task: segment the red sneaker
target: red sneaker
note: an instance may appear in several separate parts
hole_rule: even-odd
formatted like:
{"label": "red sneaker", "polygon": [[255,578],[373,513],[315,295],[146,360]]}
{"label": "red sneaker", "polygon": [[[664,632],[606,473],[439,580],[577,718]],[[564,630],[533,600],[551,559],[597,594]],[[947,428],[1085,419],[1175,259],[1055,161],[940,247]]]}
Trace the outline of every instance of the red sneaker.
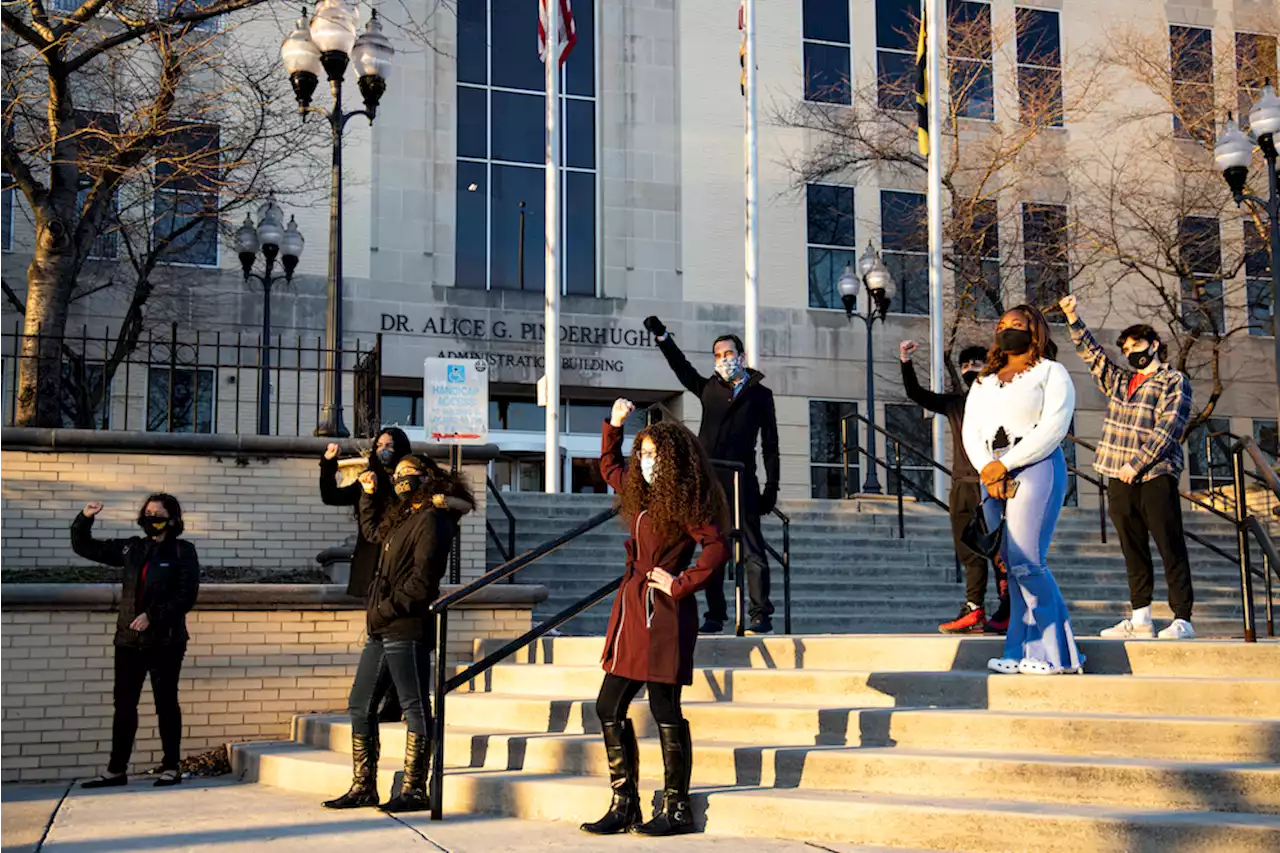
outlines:
{"label": "red sneaker", "polygon": [[997,611],[993,614],[992,618],[986,621],[986,632],[996,634],[1003,634],[1007,633],[1010,619],[1010,608],[1008,598],[1001,598]]}
{"label": "red sneaker", "polygon": [[955,620],[941,624],[939,628],[940,632],[947,634],[982,633],[986,624],[984,608],[971,609],[966,602]]}

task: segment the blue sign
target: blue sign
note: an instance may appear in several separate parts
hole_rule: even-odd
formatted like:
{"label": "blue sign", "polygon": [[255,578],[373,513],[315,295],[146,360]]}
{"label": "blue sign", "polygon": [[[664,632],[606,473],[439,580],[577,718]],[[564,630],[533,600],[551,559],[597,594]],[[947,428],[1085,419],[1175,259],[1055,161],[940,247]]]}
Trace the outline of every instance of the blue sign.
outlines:
{"label": "blue sign", "polygon": [[447,381],[450,383],[466,383],[465,370],[465,366],[458,364],[449,364],[448,369]]}

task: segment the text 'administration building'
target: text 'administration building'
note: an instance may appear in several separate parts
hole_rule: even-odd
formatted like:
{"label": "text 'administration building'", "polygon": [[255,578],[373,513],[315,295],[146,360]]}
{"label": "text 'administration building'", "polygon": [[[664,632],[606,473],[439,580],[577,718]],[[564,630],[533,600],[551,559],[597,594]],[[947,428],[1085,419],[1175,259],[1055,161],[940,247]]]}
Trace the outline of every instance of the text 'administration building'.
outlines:
{"label": "text 'administration building'", "polygon": [[[467,0],[436,10],[430,49],[398,41],[395,73],[373,127],[353,121],[346,148],[345,321],[348,339],[383,333],[383,421],[411,426],[422,423],[422,361],[430,355],[484,359],[491,368],[493,440],[518,461],[496,463],[494,479],[515,490],[541,489],[543,411],[535,403],[535,383],[543,371],[543,68],[538,58],[536,0]],[[731,0],[572,0],[578,40],[562,74],[563,259],[561,346],[566,490],[602,489],[594,470],[600,421],[617,395],[645,404],[662,402],[693,423],[699,416],[641,323],[650,314],[661,316],[698,369],[710,374],[712,340],[743,327],[743,127],[736,3]],[[836,497],[840,490],[840,416],[866,407],[865,327],[845,318],[835,283],[868,241],[882,251],[895,279],[890,315],[876,330],[877,421],[925,448],[930,424],[901,394],[897,341],[929,337],[923,174],[884,166],[840,170],[809,183],[795,168],[826,144],[821,133],[781,119],[805,113],[837,118],[871,92],[872,106],[891,111],[906,104],[890,89],[914,68],[916,0],[758,0],[761,368],[778,399],[784,496]],[[1108,87],[1105,109],[1086,111],[1079,93],[1095,71],[1076,65],[1105,48],[1113,19],[1172,51],[1187,38],[1206,38],[1217,58],[1208,78],[1235,110],[1231,46],[1244,44],[1275,67],[1277,14],[1271,0],[1203,0],[1181,4],[1095,0],[951,0],[951,17],[985,27],[987,47],[967,47],[964,61],[979,83],[961,112],[965,134],[1018,125],[1033,83],[1056,95],[1060,115],[1042,135],[1064,157],[1107,138],[1119,104],[1145,109],[1152,97],[1133,80]],[[981,262],[996,265],[1001,304],[1041,303],[1072,286],[1108,345],[1122,326],[1151,317],[1139,292],[1107,265],[1066,244],[1081,195],[1063,175],[1044,172],[990,200],[1000,226],[982,239]],[[1221,328],[1234,329],[1220,367],[1226,386],[1209,427],[1275,439],[1276,393],[1265,253],[1254,252],[1217,284]],[[296,288],[273,305],[285,335],[322,330],[326,208],[319,204],[296,212],[309,241]],[[212,276],[227,293],[191,315],[209,327],[253,330],[260,319],[260,294],[241,285],[235,253],[224,245],[201,264],[171,274]],[[1059,325],[1054,331],[1079,388],[1078,435],[1098,435],[1102,403]],[[1242,221],[1232,207],[1211,222],[1223,255],[1240,254]],[[22,219],[6,191],[6,273],[22,264]],[[1175,136],[1181,128],[1167,107],[1125,127],[1134,134]],[[1047,221],[1069,224],[1025,251],[1020,235]],[[1209,473],[1202,437],[1189,442],[1195,482]],[[975,323],[965,323],[955,343],[989,342]],[[955,275],[946,272],[948,312],[957,304]],[[922,379],[927,375],[927,349],[917,356]],[[904,130],[903,152],[913,151],[913,133]]]}

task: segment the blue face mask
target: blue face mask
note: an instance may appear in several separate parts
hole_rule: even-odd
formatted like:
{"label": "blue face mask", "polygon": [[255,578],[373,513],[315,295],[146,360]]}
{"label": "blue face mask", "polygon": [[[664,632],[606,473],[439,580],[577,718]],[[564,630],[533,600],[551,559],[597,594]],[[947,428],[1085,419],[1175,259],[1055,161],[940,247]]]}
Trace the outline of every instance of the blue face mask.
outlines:
{"label": "blue face mask", "polygon": [[656,464],[656,458],[650,457],[642,457],[640,461],[641,473],[646,483],[652,484],[655,476]]}
{"label": "blue face mask", "polygon": [[394,447],[387,447],[377,451],[377,456],[378,460],[384,469],[390,469],[396,460],[396,453]]}

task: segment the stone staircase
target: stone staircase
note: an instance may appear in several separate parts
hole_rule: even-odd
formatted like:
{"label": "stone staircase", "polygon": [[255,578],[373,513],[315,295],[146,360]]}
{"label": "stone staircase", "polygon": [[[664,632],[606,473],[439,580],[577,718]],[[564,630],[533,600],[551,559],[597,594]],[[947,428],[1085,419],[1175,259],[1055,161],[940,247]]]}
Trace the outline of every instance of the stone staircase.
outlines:
{"label": "stone staircase", "polygon": [[[694,684],[685,690],[685,712],[694,733],[694,812],[707,833],[748,837],[781,837],[821,844],[865,844],[904,849],[988,853],[1135,853],[1139,851],[1274,853],[1280,849],[1280,642],[1200,641],[1179,643],[1084,640],[1088,675],[1047,677],[989,675],[983,664],[1000,649],[998,639],[933,636],[707,637],[698,642]],[[447,699],[445,819],[473,811],[576,823],[597,818],[609,803],[606,762],[593,700],[599,685],[602,638],[564,637],[543,640]],[[305,792],[319,800],[346,790],[350,772],[350,726],[340,715],[296,718],[291,742],[230,745],[232,766],[243,779]],[[661,784],[661,761],[655,726],[642,699],[631,707],[640,738],[642,795],[647,805]],[[403,753],[404,729],[384,726],[380,787],[387,797]],[[496,647],[493,641],[478,641],[476,657]]]}
{"label": "stone staircase", "polygon": [[[955,581],[955,563],[948,518],[939,508],[906,502],[906,538],[898,539],[896,501],[859,499],[847,501],[789,500],[781,508],[791,516],[793,630],[798,633],[927,633],[955,615],[964,598],[964,587]],[[1108,543],[1101,542],[1097,509],[1064,509],[1048,562],[1069,603],[1073,626],[1078,635],[1095,635],[1128,614],[1128,589],[1123,557],[1108,520]],[[518,582],[543,584],[551,593],[534,614],[540,619],[558,612],[618,575],[622,566],[624,529],[611,521],[519,573]],[[1196,595],[1195,626],[1202,637],[1242,637],[1238,565],[1189,540]],[[517,522],[518,554],[549,540],[609,506],[609,498],[599,495],[504,494]],[[1233,526],[1205,512],[1185,512],[1186,527],[1232,555],[1237,545]],[[560,628],[565,635],[600,635],[607,627],[608,603],[587,611]],[[1171,619],[1157,554],[1156,601],[1153,608],[1157,621]],[[773,560],[774,628],[782,631],[782,577]],[[772,517],[764,522],[765,539],[780,552],[782,544],[781,523]],[[1260,633],[1265,631],[1262,585],[1255,582]],[[505,517],[492,508],[494,526],[505,536]],[[488,558],[491,567],[502,559],[490,540]],[[988,602],[995,607],[994,579],[988,589]],[[732,618],[732,584],[725,582]]]}

